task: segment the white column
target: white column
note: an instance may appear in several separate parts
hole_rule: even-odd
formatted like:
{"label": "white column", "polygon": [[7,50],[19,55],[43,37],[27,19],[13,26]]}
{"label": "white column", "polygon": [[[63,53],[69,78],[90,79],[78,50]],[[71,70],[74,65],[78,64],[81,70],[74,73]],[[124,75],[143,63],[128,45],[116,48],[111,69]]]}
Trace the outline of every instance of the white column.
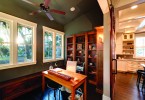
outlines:
{"label": "white column", "polygon": [[103,100],[111,100],[110,95],[110,13],[108,12],[109,13],[105,13],[104,16],[104,50],[103,65],[104,65],[103,68]]}

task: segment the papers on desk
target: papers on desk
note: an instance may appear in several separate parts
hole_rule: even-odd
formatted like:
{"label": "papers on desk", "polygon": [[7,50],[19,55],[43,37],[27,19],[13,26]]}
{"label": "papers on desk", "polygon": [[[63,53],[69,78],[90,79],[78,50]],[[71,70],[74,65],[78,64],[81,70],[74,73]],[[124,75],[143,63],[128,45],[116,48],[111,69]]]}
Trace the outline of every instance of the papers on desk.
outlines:
{"label": "papers on desk", "polygon": [[56,69],[52,69],[57,72],[61,72],[63,70],[60,68],[54,68]]}
{"label": "papers on desk", "polygon": [[141,66],[145,67],[145,64],[141,64]]}

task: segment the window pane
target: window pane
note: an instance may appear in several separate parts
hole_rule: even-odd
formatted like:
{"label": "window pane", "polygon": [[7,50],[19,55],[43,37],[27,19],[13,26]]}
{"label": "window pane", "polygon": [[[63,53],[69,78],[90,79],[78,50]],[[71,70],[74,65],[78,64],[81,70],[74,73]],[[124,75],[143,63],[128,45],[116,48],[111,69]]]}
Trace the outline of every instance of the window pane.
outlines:
{"label": "window pane", "polygon": [[18,41],[17,39],[18,44],[21,43],[28,44],[32,44],[32,34],[33,36],[32,32],[33,34],[32,28],[26,27],[27,26],[23,26],[19,24],[18,25]]}
{"label": "window pane", "polygon": [[20,45],[22,44],[18,45],[18,62],[31,62],[32,60],[32,45]]}
{"label": "window pane", "polygon": [[56,37],[56,46],[61,46],[62,44],[62,36],[57,34]]}
{"label": "window pane", "polygon": [[52,47],[45,46],[45,59],[52,59]]}
{"label": "window pane", "polygon": [[10,42],[10,27],[9,23],[2,21],[0,21],[0,42]]}
{"label": "window pane", "polygon": [[61,58],[61,54],[62,55],[61,53],[62,49],[61,45],[62,47],[62,35],[56,34],[56,58]]}
{"label": "window pane", "polygon": [[52,33],[46,32],[45,31],[44,38],[44,55],[45,59],[52,59],[53,57],[53,48],[52,50],[53,42],[53,37]]}
{"label": "window pane", "polygon": [[136,38],[136,47],[144,46],[144,38],[143,37],[140,37]]}
{"label": "window pane", "polygon": [[0,64],[6,64],[10,63],[10,45],[8,44],[0,44]]}
{"label": "window pane", "polygon": [[56,47],[56,58],[61,58],[61,50],[62,52],[61,48],[62,47]]}
{"label": "window pane", "polygon": [[17,57],[18,61],[19,62],[32,62],[33,53],[32,49],[33,39],[33,32],[32,28],[25,26],[24,26],[20,24],[18,24],[18,41],[17,39],[18,43],[18,49],[17,54],[18,52],[18,59]]}
{"label": "window pane", "polygon": [[0,64],[6,64],[10,63],[10,24],[4,21],[1,21],[0,19]]}
{"label": "window pane", "polygon": [[136,48],[136,56],[139,57],[143,57],[144,55],[144,48]]}

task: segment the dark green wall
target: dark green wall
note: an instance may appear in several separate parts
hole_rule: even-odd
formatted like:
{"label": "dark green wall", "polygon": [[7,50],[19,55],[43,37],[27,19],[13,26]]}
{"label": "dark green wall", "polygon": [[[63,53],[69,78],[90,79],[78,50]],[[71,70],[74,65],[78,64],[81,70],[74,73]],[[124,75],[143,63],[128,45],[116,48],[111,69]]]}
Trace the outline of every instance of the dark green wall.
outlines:
{"label": "dark green wall", "polygon": [[[91,9],[88,11],[83,15],[77,18],[69,23],[65,25],[64,29],[65,33],[65,45],[66,46],[66,42],[67,42],[66,39],[66,37],[74,34],[77,34],[89,31],[94,30],[95,27],[99,26],[103,26],[103,14],[101,9],[98,3],[95,3],[96,6],[95,6]],[[65,53],[65,61],[67,57],[66,58],[66,53],[68,52],[66,52]],[[65,51],[67,50],[66,49],[67,48],[65,47]]]}
{"label": "dark green wall", "polygon": [[[0,12],[3,12],[20,18],[37,23],[37,40],[36,38],[37,44],[37,64],[29,66],[26,66],[14,68],[2,70],[0,70],[0,82],[1,82],[11,79],[34,73],[39,72],[43,70],[47,70],[49,67],[50,63],[47,63],[43,64],[43,34],[42,34],[43,32],[42,27],[43,25],[49,27],[56,29],[60,31],[64,31],[64,26],[60,24],[53,21],[49,21],[47,17],[43,17],[40,15],[39,14],[35,16],[30,16],[29,17],[28,12],[31,12],[26,10],[29,8],[25,8],[25,7],[18,4],[20,0],[16,3],[17,2],[9,2],[12,0],[1,0],[0,7]],[[58,65],[63,66],[63,61],[58,61]],[[52,65],[54,64],[53,62]]]}
{"label": "dark green wall", "polygon": [[[72,21],[64,26],[65,36],[68,36],[73,34],[77,34],[88,31],[92,30],[96,27],[99,26],[103,26],[103,14],[101,9],[97,1],[97,0],[93,3],[95,4],[90,8],[92,9],[88,9],[85,13],[84,11],[84,14],[77,18]],[[84,7],[83,9],[85,9]],[[81,10],[81,7],[80,8]]]}
{"label": "dark green wall", "polygon": [[65,29],[64,27],[65,31],[65,36],[70,35],[71,35],[84,32],[92,29],[92,24],[85,15],[83,15],[81,16],[69,23],[70,24],[65,25]]}

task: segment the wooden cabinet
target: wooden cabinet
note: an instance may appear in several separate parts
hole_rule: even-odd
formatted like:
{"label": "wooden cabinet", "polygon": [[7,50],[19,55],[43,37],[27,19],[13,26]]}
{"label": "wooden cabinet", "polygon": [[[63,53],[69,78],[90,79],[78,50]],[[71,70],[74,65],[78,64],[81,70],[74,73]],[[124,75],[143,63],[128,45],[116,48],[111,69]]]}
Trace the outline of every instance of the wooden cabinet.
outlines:
{"label": "wooden cabinet", "polygon": [[126,61],[120,60],[118,60],[117,63],[117,71],[122,72],[127,72],[127,70]]}
{"label": "wooden cabinet", "polygon": [[125,33],[127,34],[123,34],[122,39],[123,37],[123,41],[129,40],[133,40],[134,38],[134,34],[132,33]]}
{"label": "wooden cabinet", "polygon": [[87,40],[88,38],[87,42],[88,41],[87,47],[88,45],[88,59],[87,57],[88,63],[88,81],[91,85],[92,84],[96,85],[96,80],[97,82],[96,77],[96,71],[97,73],[96,68],[96,66],[97,62],[96,64],[97,58],[97,36],[96,32],[90,32],[89,31],[88,36]]}
{"label": "wooden cabinet", "polygon": [[77,61],[77,65],[80,67],[85,67],[83,69],[85,70],[81,71],[79,72],[85,74],[86,74],[86,67],[85,63],[87,54],[86,54],[85,50],[86,52],[86,44],[85,46],[86,43],[85,38],[86,40],[86,35],[84,32],[83,34],[79,34],[75,35],[75,42],[76,40],[75,47],[76,45],[75,49],[76,47],[75,54],[75,59],[73,60]]}
{"label": "wooden cabinet", "polygon": [[133,55],[134,53],[134,40],[125,40],[127,41],[123,41],[123,45],[122,52],[124,54]]}
{"label": "wooden cabinet", "polygon": [[23,94],[33,90],[37,88],[41,87],[41,78],[42,80],[41,75],[41,73],[38,73],[30,75],[15,79],[7,81],[7,82],[0,83],[0,100],[12,100],[17,97]]}
{"label": "wooden cabinet", "polygon": [[[96,86],[96,88],[97,92],[102,93],[103,93],[103,27],[97,27],[96,29],[92,31],[79,34],[77,34],[70,36],[66,37],[67,42],[66,44],[67,56],[67,60],[72,60],[77,61],[77,65],[84,68],[82,69],[84,69],[82,73],[87,75],[88,83]],[[70,54],[72,56],[70,57]],[[73,46],[73,51],[72,49]],[[71,58],[72,58],[73,59],[69,59]]]}
{"label": "wooden cabinet", "polygon": [[75,48],[74,43],[74,37],[72,36],[68,37],[67,38],[67,50],[66,48],[67,54],[67,60],[72,61],[74,60],[74,50],[75,50],[74,46]]}
{"label": "wooden cabinet", "polygon": [[129,60],[125,59],[127,60],[123,59],[125,60],[117,60],[117,71],[120,72],[131,72],[136,73],[137,70],[144,70],[142,66],[140,65],[145,62],[142,60]]}

